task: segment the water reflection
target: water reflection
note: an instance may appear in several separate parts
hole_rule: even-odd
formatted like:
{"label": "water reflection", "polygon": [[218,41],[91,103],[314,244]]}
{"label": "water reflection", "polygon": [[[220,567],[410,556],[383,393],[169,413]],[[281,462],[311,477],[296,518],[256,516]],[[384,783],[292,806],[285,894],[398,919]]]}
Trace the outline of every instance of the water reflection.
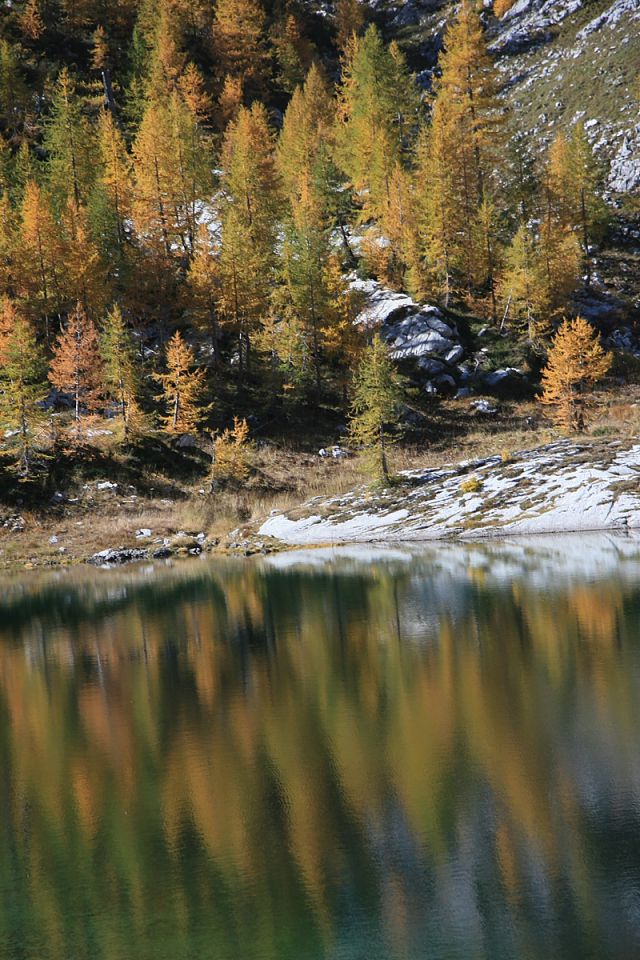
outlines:
{"label": "water reflection", "polygon": [[405,550],[288,556],[269,561],[7,578],[0,586],[0,958],[44,958],[276,960],[387,958],[629,958],[640,954],[640,746],[638,738],[640,545],[633,539],[595,537],[498,546],[439,545],[414,554]]}

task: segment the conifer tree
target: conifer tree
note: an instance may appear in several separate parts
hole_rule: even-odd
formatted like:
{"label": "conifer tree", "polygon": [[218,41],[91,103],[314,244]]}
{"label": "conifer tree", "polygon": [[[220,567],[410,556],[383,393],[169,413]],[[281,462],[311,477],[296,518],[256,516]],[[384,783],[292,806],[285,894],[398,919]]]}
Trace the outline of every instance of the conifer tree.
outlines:
{"label": "conifer tree", "polygon": [[246,369],[249,357],[251,335],[259,326],[261,320],[268,315],[269,290],[275,271],[275,247],[278,213],[281,206],[279,181],[275,165],[273,136],[269,127],[265,107],[255,103],[251,110],[241,109],[237,119],[227,130],[222,148],[223,198],[221,211],[222,229],[222,244],[220,256],[220,310],[222,318],[239,337],[240,372]]}
{"label": "conifer tree", "polygon": [[46,29],[40,13],[40,5],[39,0],[27,0],[21,13],[19,20],[20,29],[26,38],[31,41],[38,41]]}
{"label": "conifer tree", "polygon": [[376,335],[365,351],[357,371],[354,383],[351,418],[349,426],[352,441],[365,450],[374,478],[380,482],[387,482],[389,478],[387,451],[392,439],[388,428],[396,421],[397,409],[401,394],[399,381],[387,348],[380,336]]}
{"label": "conifer tree", "polygon": [[258,92],[263,81],[266,65],[265,30],[265,14],[259,0],[218,0],[213,27],[213,47],[215,59],[221,78],[230,77],[237,78],[242,84],[243,90]]}
{"label": "conifer tree", "polygon": [[302,190],[313,192],[315,201],[328,211],[330,207],[334,176],[330,154],[332,148],[335,119],[335,107],[325,76],[315,63],[310,69],[303,85],[296,88],[285,113],[277,150],[278,168],[286,195],[292,209],[296,206]]}
{"label": "conifer tree", "polygon": [[159,0],[158,13],[148,60],[148,73],[145,91],[147,99],[160,100],[174,91],[186,64],[186,54],[181,50],[182,40],[179,18],[175,7],[164,0]]}
{"label": "conifer tree", "polygon": [[92,129],[83,113],[75,84],[67,68],[63,67],[59,75],[52,100],[51,115],[45,130],[45,146],[48,152],[47,173],[49,188],[57,209],[62,211],[70,195],[77,206],[87,202],[94,176],[95,154]]}
{"label": "conifer tree", "polygon": [[227,74],[224,80],[222,90],[218,99],[217,109],[219,128],[225,130],[230,124],[236,120],[243,103],[243,83],[241,78]]}
{"label": "conifer tree", "polygon": [[304,35],[300,20],[290,12],[283,21],[276,21],[271,32],[271,43],[273,47],[277,64],[278,81],[283,90],[291,94],[304,80],[305,75],[311,64],[313,56],[312,46]]}
{"label": "conifer tree", "polygon": [[133,338],[119,308],[116,304],[105,317],[100,339],[100,349],[104,372],[104,383],[107,394],[117,405],[122,423],[125,442],[142,424],[142,415],[138,400],[139,390],[139,381],[136,360],[136,350]]}
{"label": "conifer tree", "polygon": [[158,396],[167,411],[161,418],[165,430],[170,433],[187,433],[197,430],[207,412],[202,401],[206,386],[204,370],[195,368],[195,359],[193,351],[184,341],[180,333],[176,332],[167,345],[166,354],[166,373],[155,374],[162,387],[162,393]]}
{"label": "conifer tree", "polygon": [[98,249],[91,236],[87,210],[83,207],[76,207],[74,200],[70,196],[62,218],[64,237],[63,257],[59,269],[60,285],[64,293],[65,299],[73,304],[80,303],[89,317],[97,317],[103,312],[107,297],[106,272]]}
{"label": "conifer tree", "polygon": [[362,38],[353,36],[348,44],[338,100],[338,117],[336,159],[349,178],[363,209],[363,219],[377,216],[388,195],[391,172],[402,158],[417,122],[419,101],[414,80],[397,45],[393,43],[386,47],[377,28],[371,24]]}
{"label": "conifer tree", "polygon": [[249,428],[246,420],[234,417],[233,428],[225,430],[214,440],[213,453],[212,477],[214,485],[241,486],[247,478],[251,468],[251,446],[249,440]]}
{"label": "conifer tree", "polygon": [[26,479],[32,471],[33,455],[38,431],[46,418],[41,402],[47,397],[46,370],[43,354],[38,344],[33,327],[8,299],[0,302],[0,423],[4,433],[10,432],[10,439],[6,440],[16,451],[19,470]]}
{"label": "conifer tree", "polygon": [[203,75],[195,64],[189,62],[177,81],[177,86],[180,97],[197,124],[201,125],[209,120],[213,109],[211,96],[207,91]]}
{"label": "conifer tree", "polygon": [[15,214],[7,192],[3,192],[0,196],[0,296],[16,295],[15,282],[15,259],[18,239],[17,235]]}
{"label": "conifer tree", "polygon": [[413,239],[415,234],[414,201],[410,176],[398,162],[389,175],[387,195],[381,203],[378,219],[374,228],[369,229],[363,240],[362,249],[367,265],[371,272],[385,283],[396,288],[403,288],[405,284],[405,276],[410,259]]}
{"label": "conifer tree", "polygon": [[54,349],[49,374],[49,381],[59,390],[72,396],[74,405],[74,436],[77,442],[81,436],[81,423],[84,413],[93,413],[103,404],[104,376],[100,352],[98,333],[94,323],[88,318],[82,306],[79,302],[68,319],[57,339]]}
{"label": "conifer tree", "polygon": [[126,238],[126,223],[130,220],[132,212],[132,178],[131,163],[123,137],[110,111],[104,109],[98,117],[98,146],[100,162],[99,180],[104,190],[108,203],[112,210],[118,246],[122,247]]}
{"label": "conifer tree", "polygon": [[562,133],[558,134],[549,148],[545,180],[547,220],[555,220],[560,226],[571,229],[576,235],[580,243],[586,271],[587,285],[591,279],[591,268],[590,249],[592,243],[601,235],[607,220],[606,206],[599,194],[600,172],[588,142],[582,124],[577,124],[569,139]]}
{"label": "conifer tree", "polygon": [[13,131],[17,130],[24,116],[24,112],[28,103],[28,91],[23,77],[20,63],[19,48],[3,37],[0,41],[0,122],[4,130]]}
{"label": "conifer tree", "polygon": [[218,303],[220,298],[219,289],[219,270],[218,259],[206,225],[202,224],[198,229],[194,254],[191,260],[187,277],[187,283],[189,295],[188,308],[189,313],[197,327],[209,332],[215,362],[219,359]]}
{"label": "conifer tree", "polygon": [[47,197],[35,182],[29,181],[26,185],[20,213],[20,236],[18,242],[18,283],[27,301],[32,319],[44,319],[45,335],[49,338],[51,320],[55,315],[59,315],[63,305],[63,295],[60,282],[60,262],[64,258],[59,228],[56,223]]}
{"label": "conifer tree", "polygon": [[336,41],[338,49],[341,53],[345,51],[353,36],[360,34],[365,21],[364,10],[364,4],[358,0],[337,0],[334,6],[335,16]]}
{"label": "conifer tree", "polygon": [[358,365],[365,345],[363,328],[356,323],[356,319],[363,306],[364,296],[347,282],[339,257],[333,252],[326,262],[324,273],[324,285],[326,296],[322,327],[322,338],[325,352],[336,374],[338,385],[346,401],[348,387],[352,379],[352,372]]}
{"label": "conifer tree", "polygon": [[590,402],[586,390],[607,374],[611,363],[611,356],[603,350],[596,332],[581,316],[571,320],[565,320],[554,338],[542,379],[543,392],[540,401],[553,407],[553,418],[558,425],[567,430],[584,430]]}
{"label": "conifer tree", "polygon": [[169,117],[165,106],[151,100],[147,105],[133,147],[135,183],[133,215],[137,232],[146,246],[156,254],[169,259],[171,253],[172,233],[170,216],[173,187],[172,175],[173,161]]}
{"label": "conifer tree", "polygon": [[504,270],[500,279],[499,292],[503,312],[502,323],[507,321],[518,329],[523,327],[529,341],[535,341],[544,331],[548,321],[543,311],[546,304],[546,298],[542,292],[543,279],[540,275],[539,259],[532,235],[525,225],[521,225],[511,243],[505,252]]}
{"label": "conifer tree", "polygon": [[440,75],[434,80],[431,130],[423,140],[416,178],[421,224],[421,237],[416,249],[417,259],[413,266],[414,286],[419,286],[420,277],[437,281],[446,300],[456,280],[469,290],[479,283],[493,289],[493,264],[496,256],[487,257],[488,242],[495,251],[496,237],[487,233],[486,203],[499,187],[499,147],[502,112],[497,96],[498,85],[494,66],[488,53],[481,21],[468,0],[463,1],[455,21],[446,32],[443,51],[439,58]]}

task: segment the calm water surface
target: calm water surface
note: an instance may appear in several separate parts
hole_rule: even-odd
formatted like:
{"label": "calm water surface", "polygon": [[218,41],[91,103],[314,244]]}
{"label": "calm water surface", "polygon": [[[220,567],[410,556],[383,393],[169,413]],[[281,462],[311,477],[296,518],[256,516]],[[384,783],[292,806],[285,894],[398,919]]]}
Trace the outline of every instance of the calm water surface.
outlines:
{"label": "calm water surface", "polygon": [[640,541],[600,536],[476,547],[444,545],[424,550],[300,554],[268,560],[4,577],[0,582],[0,959],[11,960],[527,960],[634,960],[640,953]]}

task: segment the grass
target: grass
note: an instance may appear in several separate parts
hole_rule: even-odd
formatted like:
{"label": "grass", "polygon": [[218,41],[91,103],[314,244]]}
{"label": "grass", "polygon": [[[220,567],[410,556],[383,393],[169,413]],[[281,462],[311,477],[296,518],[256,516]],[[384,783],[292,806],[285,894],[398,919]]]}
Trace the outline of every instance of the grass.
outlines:
{"label": "grass", "polygon": [[[4,476],[6,496],[0,498],[0,519],[18,513],[25,519],[25,530],[19,533],[0,527],[0,566],[27,560],[35,564],[72,563],[108,547],[156,546],[167,540],[185,552],[197,533],[229,543],[228,532],[241,529],[232,539],[238,539],[274,510],[287,511],[315,497],[327,498],[371,485],[365,458],[357,455],[344,459],[318,457],[315,436],[305,447],[292,441],[258,442],[254,449],[251,475],[242,488],[211,491],[208,482],[210,462],[205,450],[191,449],[181,452],[156,435],[123,452],[104,439],[79,461],[68,454],[54,468],[54,481],[38,499],[32,490]],[[392,473],[439,468],[449,464],[497,455],[507,464],[515,452],[551,442],[561,436],[546,418],[537,400],[499,401],[496,415],[487,417],[472,411],[469,399],[442,401],[430,399],[422,406],[426,421],[419,432],[410,433],[389,452]],[[585,457],[589,458],[588,438],[619,436],[621,440],[640,435],[640,383],[626,383],[622,393],[613,377],[593,397],[592,421],[586,439]],[[52,489],[61,489],[70,499],[55,506],[49,503]],[[97,490],[100,479],[118,483],[117,489]],[[136,539],[136,530],[150,528],[153,536],[144,540]],[[478,480],[473,476],[464,481],[463,486]]]}

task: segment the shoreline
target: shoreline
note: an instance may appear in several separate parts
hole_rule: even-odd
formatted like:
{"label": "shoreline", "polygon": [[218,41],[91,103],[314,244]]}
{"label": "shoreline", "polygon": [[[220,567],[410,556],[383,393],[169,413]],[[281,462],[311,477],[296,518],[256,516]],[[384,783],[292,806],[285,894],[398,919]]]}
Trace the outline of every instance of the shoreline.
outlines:
{"label": "shoreline", "polygon": [[204,555],[248,557],[340,546],[413,545],[453,542],[503,541],[521,537],[632,532],[640,527],[640,441],[634,440],[561,440],[510,455],[487,457],[431,469],[404,471],[392,486],[375,492],[363,486],[336,496],[317,496],[288,511],[275,510],[260,521],[241,525],[225,535],[215,536],[205,529],[175,529],[180,514],[169,511],[155,530],[144,529],[131,533],[138,515],[129,518],[127,532],[117,532],[117,516],[108,517],[98,504],[79,519],[74,515],[42,516],[32,521],[28,536],[25,522],[19,515],[5,519],[0,544],[0,569],[46,567],[56,568],[82,564],[117,566],[129,562],[186,558]]}

